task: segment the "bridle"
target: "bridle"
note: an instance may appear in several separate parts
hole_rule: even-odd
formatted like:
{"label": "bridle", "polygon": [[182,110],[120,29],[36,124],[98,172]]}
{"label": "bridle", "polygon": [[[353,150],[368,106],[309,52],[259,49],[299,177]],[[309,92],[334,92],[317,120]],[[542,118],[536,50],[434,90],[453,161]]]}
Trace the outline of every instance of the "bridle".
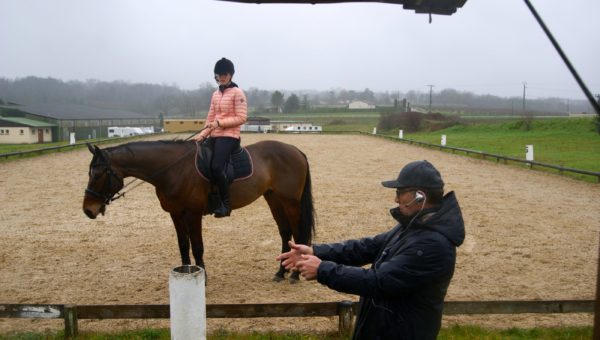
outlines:
{"label": "bridle", "polygon": [[[89,188],[89,184],[85,191],[85,193],[96,198],[102,199],[105,205],[109,205],[113,201],[125,196],[125,192],[118,192],[126,188],[138,180],[137,178],[126,184],[115,192],[111,194],[112,183],[113,183],[112,179],[116,177],[117,183],[122,183],[122,179],[115,173],[108,160],[103,164],[94,164],[95,166],[106,165],[105,171],[107,172],[108,178],[105,182],[105,186],[107,193],[103,194]],[[167,170],[176,164],[196,149],[191,148],[176,160],[152,174],[149,178],[153,178]],[[141,181],[127,191],[128,192],[141,185],[147,182]],[[93,162],[90,166],[89,174],[91,175],[91,170]]]}
{"label": "bridle", "polygon": [[[103,194],[89,188],[89,184],[85,191],[85,193],[91,196],[103,200],[104,205],[109,205],[113,201],[125,196],[125,192],[121,193],[119,192],[138,180],[137,178],[126,184],[114,193],[110,194],[112,183],[112,177],[116,178],[118,183],[123,181],[112,169],[108,158],[104,164],[94,164],[94,158],[90,164],[89,175],[91,176],[92,165],[106,165],[105,171],[108,173],[108,179],[105,183],[105,187],[108,189],[106,194]],[[190,149],[179,158],[170,164],[151,175],[150,178],[152,178],[167,170],[187,156],[194,149]],[[206,126],[199,131],[187,137],[184,141],[191,139],[192,137],[206,129]],[[130,188],[128,192],[145,183],[143,180]]]}
{"label": "bridle", "polygon": [[98,166],[105,166],[105,171],[107,174],[108,178],[105,182],[105,188],[108,190],[101,190],[107,192],[103,194],[92,189],[88,186],[85,190],[85,193],[91,196],[103,200],[104,205],[109,205],[113,201],[125,195],[118,192],[125,187],[123,187],[114,193],[110,193],[113,186],[113,179],[116,179],[116,183],[122,183],[122,179],[115,173],[111,166],[108,160],[103,164],[93,164],[93,161],[90,165],[89,174],[91,177],[92,167],[93,165]]}

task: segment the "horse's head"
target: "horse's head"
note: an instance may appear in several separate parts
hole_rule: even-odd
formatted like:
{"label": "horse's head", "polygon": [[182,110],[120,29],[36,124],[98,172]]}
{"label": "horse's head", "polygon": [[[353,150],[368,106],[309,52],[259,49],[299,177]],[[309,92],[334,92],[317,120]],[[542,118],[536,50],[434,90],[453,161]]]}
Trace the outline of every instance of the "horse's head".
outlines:
{"label": "horse's head", "polygon": [[84,195],[83,206],[84,213],[91,219],[95,219],[99,213],[104,214],[106,207],[117,193],[123,188],[123,177],[111,166],[110,162],[109,155],[106,151],[87,143],[88,148],[93,155],[89,168],[89,181]]}

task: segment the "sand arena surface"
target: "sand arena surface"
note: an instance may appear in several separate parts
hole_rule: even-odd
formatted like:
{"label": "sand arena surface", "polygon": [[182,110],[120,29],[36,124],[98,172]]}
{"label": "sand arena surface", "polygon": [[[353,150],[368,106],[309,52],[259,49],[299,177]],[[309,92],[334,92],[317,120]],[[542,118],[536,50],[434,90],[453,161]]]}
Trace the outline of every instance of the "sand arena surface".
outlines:
{"label": "sand arena surface", "polygon": [[[413,160],[427,159],[439,169],[446,183],[446,189],[455,191],[463,210],[467,235],[465,243],[459,248],[456,272],[446,300],[594,299],[600,217],[600,186],[550,174],[474,159],[366,136],[332,135],[257,135],[243,135],[243,145],[270,138],[298,146],[307,154],[311,168],[315,206],[318,216],[316,242],[330,242],[376,234],[395,225],[387,210],[394,206],[394,192],[381,186],[379,181],[395,177],[402,166]],[[106,215],[90,221],[82,212],[82,201],[91,155],[87,149],[0,163],[0,303],[113,304],[168,304],[168,275],[170,269],[180,264],[175,231],[168,214],[161,210],[152,185],[144,184],[109,206]],[[280,239],[266,202],[261,199],[223,219],[204,217],[205,260],[209,277],[206,291],[208,303],[322,302],[358,299],[354,296],[334,292],[315,282],[302,281],[295,285],[270,281],[278,266],[274,259],[280,249]],[[221,328],[243,330],[333,330],[337,328],[337,318],[266,318],[262,319],[208,319],[208,332]],[[515,315],[511,316],[475,316],[445,317],[445,323],[474,323],[498,327],[521,326],[578,325],[591,324],[591,315]],[[139,327],[168,327],[168,320],[143,320],[91,321],[80,320],[80,330],[110,330]],[[0,333],[13,331],[59,329],[63,327],[62,321],[0,319]]]}

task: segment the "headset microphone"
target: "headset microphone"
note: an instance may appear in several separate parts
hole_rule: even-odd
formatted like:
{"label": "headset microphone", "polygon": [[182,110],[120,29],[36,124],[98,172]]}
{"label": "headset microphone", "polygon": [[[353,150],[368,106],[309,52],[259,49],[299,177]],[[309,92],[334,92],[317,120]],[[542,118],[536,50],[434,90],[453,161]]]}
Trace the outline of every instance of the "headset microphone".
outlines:
{"label": "headset microphone", "polygon": [[419,203],[424,201],[425,199],[425,194],[421,191],[417,191],[415,194],[415,198],[411,201],[409,203],[405,204],[405,207],[407,207],[411,205],[416,202]]}

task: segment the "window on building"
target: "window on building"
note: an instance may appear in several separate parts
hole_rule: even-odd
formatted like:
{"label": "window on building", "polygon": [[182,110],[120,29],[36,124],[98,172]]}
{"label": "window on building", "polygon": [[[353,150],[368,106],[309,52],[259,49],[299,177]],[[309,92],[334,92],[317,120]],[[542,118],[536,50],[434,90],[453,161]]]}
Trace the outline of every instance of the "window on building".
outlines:
{"label": "window on building", "polygon": [[36,131],[36,129],[31,129],[31,134],[34,135],[35,135]]}
{"label": "window on building", "polygon": [[20,135],[24,135],[24,130],[22,129],[20,129]]}
{"label": "window on building", "polygon": [[4,134],[4,130],[2,128],[0,131],[0,134]]}
{"label": "window on building", "polygon": [[45,133],[49,134],[47,133],[49,133],[49,129],[45,129]]}

